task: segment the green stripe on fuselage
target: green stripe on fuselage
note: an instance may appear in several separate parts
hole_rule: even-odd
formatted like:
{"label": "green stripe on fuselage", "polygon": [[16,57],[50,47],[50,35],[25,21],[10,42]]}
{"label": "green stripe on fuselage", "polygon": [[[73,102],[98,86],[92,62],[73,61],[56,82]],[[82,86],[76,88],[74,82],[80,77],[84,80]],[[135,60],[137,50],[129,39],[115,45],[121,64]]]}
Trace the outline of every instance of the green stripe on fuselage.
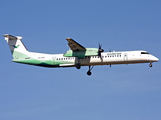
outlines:
{"label": "green stripe on fuselage", "polygon": [[13,59],[12,61],[14,62],[26,64],[33,65],[43,66],[47,67],[58,66],[61,64],[63,65],[64,64],[73,64],[73,62],[67,61],[60,60],[62,61],[58,60],[59,61],[55,60],[57,61],[50,59],[52,60],[40,60],[29,58],[31,59]]}

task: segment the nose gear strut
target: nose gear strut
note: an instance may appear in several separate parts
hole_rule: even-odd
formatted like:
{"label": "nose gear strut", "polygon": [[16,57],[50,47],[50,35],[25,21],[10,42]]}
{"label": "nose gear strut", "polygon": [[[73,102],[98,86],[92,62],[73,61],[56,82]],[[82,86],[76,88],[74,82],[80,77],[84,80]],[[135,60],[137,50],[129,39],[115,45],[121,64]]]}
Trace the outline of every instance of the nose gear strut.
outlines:
{"label": "nose gear strut", "polygon": [[152,67],[152,62],[150,62],[149,67]]}

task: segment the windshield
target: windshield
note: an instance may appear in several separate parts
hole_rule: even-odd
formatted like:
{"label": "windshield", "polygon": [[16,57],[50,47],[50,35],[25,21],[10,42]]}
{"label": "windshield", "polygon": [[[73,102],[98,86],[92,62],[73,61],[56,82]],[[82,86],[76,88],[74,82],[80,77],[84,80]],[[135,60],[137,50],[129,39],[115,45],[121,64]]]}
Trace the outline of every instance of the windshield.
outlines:
{"label": "windshield", "polygon": [[141,54],[149,54],[151,53],[145,52],[141,52]]}

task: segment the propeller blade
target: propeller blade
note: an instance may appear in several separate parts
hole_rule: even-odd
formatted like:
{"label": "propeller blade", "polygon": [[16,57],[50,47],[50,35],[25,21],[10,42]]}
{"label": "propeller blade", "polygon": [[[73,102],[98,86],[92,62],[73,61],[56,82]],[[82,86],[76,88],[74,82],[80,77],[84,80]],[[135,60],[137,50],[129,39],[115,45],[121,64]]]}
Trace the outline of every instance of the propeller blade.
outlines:
{"label": "propeller blade", "polygon": [[100,50],[102,46],[99,42],[99,48]]}
{"label": "propeller blade", "polygon": [[98,56],[101,57],[101,53],[105,51],[102,49],[102,45],[99,43]]}

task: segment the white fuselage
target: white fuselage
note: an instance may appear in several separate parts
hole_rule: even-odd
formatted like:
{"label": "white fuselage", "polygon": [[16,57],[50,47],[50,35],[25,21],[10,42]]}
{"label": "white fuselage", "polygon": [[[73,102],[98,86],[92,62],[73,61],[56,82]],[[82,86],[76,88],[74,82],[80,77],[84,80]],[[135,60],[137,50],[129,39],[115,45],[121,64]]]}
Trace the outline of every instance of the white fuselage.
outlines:
{"label": "white fuselage", "polygon": [[[154,56],[150,54],[145,51],[129,51],[117,52],[113,51],[115,52],[105,52],[101,54],[101,58],[98,56],[88,56],[83,59],[79,59],[76,57],[64,57],[63,54],[47,54],[37,53],[29,52],[28,54],[29,56],[42,62],[49,61],[51,61],[51,64],[46,66],[44,65],[40,65],[38,66],[51,67],[73,67],[77,65],[79,61],[80,65],[83,66],[87,66],[102,65],[106,65],[121,64],[125,64],[142,63],[150,63],[158,61],[159,59]],[[38,65],[36,64],[31,64],[34,65]],[[14,62],[19,62],[17,61],[16,61]]]}
{"label": "white fuselage", "polygon": [[18,36],[13,36],[8,34],[4,34],[6,35],[3,35],[8,44],[13,57],[12,61],[14,62],[32,65],[46,67],[75,67],[80,70],[81,66],[89,66],[89,71],[88,69],[87,75],[91,75],[91,71],[93,67],[93,66],[98,65],[111,65],[109,66],[116,64],[125,64],[144,63],[150,63],[149,67],[152,67],[152,62],[156,62],[160,60],[159,59],[145,51],[139,50],[141,51],[130,51],[114,52],[116,51],[110,52],[106,52],[102,49],[100,43],[98,49],[96,48],[86,48],[81,45],[72,39],[70,38],[66,38],[67,42],[68,40],[68,46],[71,48],[64,54],[45,54],[41,53],[29,52],[21,41],[22,37]]}

